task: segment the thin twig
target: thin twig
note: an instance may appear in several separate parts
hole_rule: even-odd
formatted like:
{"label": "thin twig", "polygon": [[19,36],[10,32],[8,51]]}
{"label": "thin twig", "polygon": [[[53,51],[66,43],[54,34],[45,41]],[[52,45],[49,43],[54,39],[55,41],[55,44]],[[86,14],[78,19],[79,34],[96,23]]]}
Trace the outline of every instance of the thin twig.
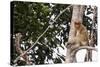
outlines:
{"label": "thin twig", "polygon": [[[35,44],[37,44],[37,43],[42,36],[47,32],[50,26],[50,24],[45,31],[41,34],[32,46],[23,53],[17,57],[14,61],[15,64],[19,59],[19,58],[25,54],[30,50],[32,49]],[[69,6],[60,13],[54,20],[55,22],[66,10],[72,6],[71,4],[70,6]],[[50,21],[49,20],[49,22],[50,22]]]}

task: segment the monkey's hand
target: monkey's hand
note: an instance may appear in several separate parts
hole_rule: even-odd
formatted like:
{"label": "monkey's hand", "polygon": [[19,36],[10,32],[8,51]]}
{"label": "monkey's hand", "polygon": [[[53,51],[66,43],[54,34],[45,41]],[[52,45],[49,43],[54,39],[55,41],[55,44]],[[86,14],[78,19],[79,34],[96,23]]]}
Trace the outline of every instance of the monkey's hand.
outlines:
{"label": "monkey's hand", "polygon": [[69,42],[65,43],[65,45],[66,48],[72,48],[70,47],[76,43],[73,42]]}

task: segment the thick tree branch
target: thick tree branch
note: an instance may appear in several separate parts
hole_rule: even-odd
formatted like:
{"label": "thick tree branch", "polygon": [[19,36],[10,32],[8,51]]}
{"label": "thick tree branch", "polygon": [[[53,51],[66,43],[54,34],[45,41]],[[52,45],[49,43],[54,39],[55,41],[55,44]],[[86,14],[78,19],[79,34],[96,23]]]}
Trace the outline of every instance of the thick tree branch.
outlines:
{"label": "thick tree branch", "polygon": [[20,41],[22,36],[21,33],[18,33],[16,34],[15,43],[17,53],[22,54],[20,53],[24,53],[23,52],[20,47]]}
{"label": "thick tree branch", "polygon": [[71,57],[74,57],[75,59],[76,55],[76,54],[79,50],[86,49],[89,51],[90,50],[98,51],[97,48],[89,46],[81,46],[75,49],[71,52]]}
{"label": "thick tree branch", "polygon": [[[24,55],[31,49],[32,49],[32,48],[36,43],[37,45],[37,43],[42,36],[47,32],[50,26],[50,24],[46,29],[38,38],[32,46],[23,53],[17,57],[14,61],[14,63],[16,63],[20,57]],[[72,6],[71,4],[70,6],[69,6],[66,8],[59,14],[58,15],[53,21],[54,24],[54,20],[55,22],[64,12]],[[49,20],[49,22],[50,22],[50,21]]]}
{"label": "thick tree branch", "polygon": [[[22,37],[21,33],[17,33],[16,35],[15,42],[16,47],[15,45],[17,53],[21,54],[25,52],[21,49],[20,45],[21,37]],[[22,60],[26,62],[26,64],[30,64],[30,63],[27,57],[27,54],[22,55],[24,56],[20,56],[24,59]]]}
{"label": "thick tree branch", "polygon": [[86,49],[91,50],[98,51],[97,48],[89,46],[81,46],[77,48],[72,51],[72,54],[76,54],[78,51],[82,49]]}
{"label": "thick tree branch", "polygon": [[65,63],[70,63],[77,62],[76,57],[76,53],[80,50],[84,49],[91,50],[98,51],[97,48],[89,46],[82,46],[78,47],[71,51],[70,49],[72,48],[68,48],[67,50],[67,54]]}

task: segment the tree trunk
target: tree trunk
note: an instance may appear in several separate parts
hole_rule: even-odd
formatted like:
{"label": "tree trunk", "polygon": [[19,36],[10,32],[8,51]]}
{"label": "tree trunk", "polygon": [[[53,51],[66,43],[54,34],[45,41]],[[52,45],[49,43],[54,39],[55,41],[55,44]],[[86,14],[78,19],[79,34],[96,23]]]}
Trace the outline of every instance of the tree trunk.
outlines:
{"label": "tree trunk", "polygon": [[[69,37],[68,41],[70,41],[74,38],[72,37],[75,37],[75,33],[74,22],[78,20],[81,22],[82,22],[83,15],[84,7],[85,6],[77,5],[73,5],[73,10],[71,22],[70,28]],[[65,63],[69,63],[76,62],[76,60],[75,55],[71,54],[72,53],[71,50],[72,52],[71,46],[67,48],[66,58],[65,59]]]}

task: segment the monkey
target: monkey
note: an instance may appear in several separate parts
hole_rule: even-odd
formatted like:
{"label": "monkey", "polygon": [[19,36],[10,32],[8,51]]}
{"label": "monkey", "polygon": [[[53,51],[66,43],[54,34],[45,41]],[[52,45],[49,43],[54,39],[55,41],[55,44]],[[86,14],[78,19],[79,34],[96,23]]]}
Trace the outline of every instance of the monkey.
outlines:
{"label": "monkey", "polygon": [[[77,29],[75,31],[77,30],[76,39],[80,39],[78,41],[81,42],[79,46],[91,46],[91,44],[89,44],[89,35],[88,35],[88,32],[86,28],[83,24],[79,22],[75,22],[75,29]],[[92,61],[92,56],[91,56],[92,55],[92,51],[91,50],[87,50],[87,53],[86,53],[85,60],[84,61],[89,61],[89,60]],[[76,40],[77,41],[77,40]]]}
{"label": "monkey", "polygon": [[[67,46],[67,48],[71,48],[71,52],[72,51],[77,48],[81,46],[89,46],[89,41],[88,32],[86,28],[82,23],[83,22],[81,22],[77,20],[77,21],[74,22],[74,28],[75,30],[74,35],[75,35],[72,39],[68,41]],[[90,59],[91,61],[92,58],[90,56],[90,51],[88,50],[87,49],[87,53],[85,57],[85,61],[87,61]],[[88,60],[86,60],[87,58]]]}
{"label": "monkey", "polygon": [[75,31],[75,40],[79,42],[80,42],[80,46],[87,46],[88,44],[88,32],[86,28],[81,22],[77,21],[74,23]]}
{"label": "monkey", "polygon": [[88,32],[85,26],[79,21],[75,21],[74,24],[75,34],[74,32],[75,37],[72,38],[74,39],[72,39],[69,41],[68,41],[67,45],[71,45],[70,44],[74,45],[74,44],[76,45],[72,48],[81,46],[85,46],[89,45],[88,38]]}

